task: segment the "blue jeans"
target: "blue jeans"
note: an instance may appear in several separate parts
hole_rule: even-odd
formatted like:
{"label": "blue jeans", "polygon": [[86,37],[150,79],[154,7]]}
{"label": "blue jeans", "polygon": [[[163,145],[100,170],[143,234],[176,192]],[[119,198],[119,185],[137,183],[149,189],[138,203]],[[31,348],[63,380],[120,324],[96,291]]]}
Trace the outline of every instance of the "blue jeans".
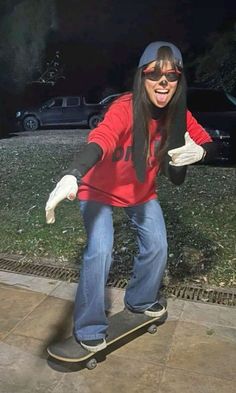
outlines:
{"label": "blue jeans", "polygon": [[[113,226],[113,210],[112,206],[103,204],[93,201],[80,201],[80,207],[84,222],[85,229],[87,234],[87,245],[84,252],[84,258],[80,276],[80,280],[75,300],[74,317],[74,334],[78,340],[100,339],[105,337],[108,324],[105,312],[105,288],[112,260],[113,238],[114,233]],[[139,249],[139,254],[134,259],[133,274],[127,286],[124,300],[127,307],[136,311],[143,311],[152,305],[158,299],[158,293],[166,264],[167,256],[167,249],[166,230],[161,208],[157,200],[151,200],[146,203],[130,207],[123,208],[137,231],[137,238]]]}

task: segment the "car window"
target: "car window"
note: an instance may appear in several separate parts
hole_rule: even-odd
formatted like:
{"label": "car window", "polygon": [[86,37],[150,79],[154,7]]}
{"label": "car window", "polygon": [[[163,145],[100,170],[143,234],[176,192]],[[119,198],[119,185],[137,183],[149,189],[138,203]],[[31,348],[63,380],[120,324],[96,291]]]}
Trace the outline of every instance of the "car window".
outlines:
{"label": "car window", "polygon": [[224,92],[215,90],[211,90],[191,89],[188,92],[187,101],[187,105],[189,110],[193,112],[216,112],[235,111],[236,107],[228,98]]}
{"label": "car window", "polygon": [[57,98],[53,100],[50,106],[51,107],[62,107],[63,103],[63,99],[61,98]]}
{"label": "car window", "polygon": [[80,103],[79,97],[69,97],[68,99],[67,97],[67,102],[66,106],[68,107],[69,106],[78,106]]}

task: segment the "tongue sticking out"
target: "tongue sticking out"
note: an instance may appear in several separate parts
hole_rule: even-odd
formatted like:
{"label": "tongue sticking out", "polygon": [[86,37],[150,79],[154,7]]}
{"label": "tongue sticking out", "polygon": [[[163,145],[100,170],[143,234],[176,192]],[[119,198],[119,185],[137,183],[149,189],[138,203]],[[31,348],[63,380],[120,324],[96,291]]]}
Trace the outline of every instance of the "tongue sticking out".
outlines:
{"label": "tongue sticking out", "polygon": [[156,93],[155,96],[156,94],[156,98],[158,102],[165,103],[165,102],[167,98],[167,94],[165,93]]}

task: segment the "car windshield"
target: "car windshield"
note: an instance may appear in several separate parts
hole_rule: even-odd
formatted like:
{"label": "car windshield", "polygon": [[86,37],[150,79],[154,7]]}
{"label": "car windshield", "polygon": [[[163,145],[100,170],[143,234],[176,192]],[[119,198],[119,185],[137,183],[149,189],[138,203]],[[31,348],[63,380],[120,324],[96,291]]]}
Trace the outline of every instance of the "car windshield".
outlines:
{"label": "car windshield", "polygon": [[108,103],[118,97],[120,94],[116,94],[106,97],[99,102],[99,104],[102,104],[103,105]]}
{"label": "car windshield", "polygon": [[51,99],[42,104],[41,108],[43,109],[48,108],[52,106],[54,102],[55,101]]}
{"label": "car windshield", "polygon": [[235,97],[228,93],[226,93],[227,98],[236,106],[236,97]]}

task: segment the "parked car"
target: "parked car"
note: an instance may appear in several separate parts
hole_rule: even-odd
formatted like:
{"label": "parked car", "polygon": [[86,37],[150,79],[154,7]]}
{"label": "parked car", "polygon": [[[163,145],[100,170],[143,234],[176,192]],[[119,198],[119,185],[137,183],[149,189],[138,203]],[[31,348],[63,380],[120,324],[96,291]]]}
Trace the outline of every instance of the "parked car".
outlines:
{"label": "parked car", "polygon": [[236,98],[224,92],[225,91],[203,88],[188,88],[187,103],[188,108],[199,122],[208,132],[219,147],[219,153],[214,163],[229,164],[235,164],[236,162],[235,152],[236,146]]}
{"label": "parked car", "polygon": [[42,127],[47,126],[81,125],[83,124],[87,125],[91,129],[95,127],[101,119],[101,115],[104,105],[97,103],[93,104],[87,103],[84,97],[80,96],[63,96],[59,97],[55,97],[48,100],[41,105],[40,106],[17,111],[16,116],[18,125],[24,130],[28,131],[36,130]]}

